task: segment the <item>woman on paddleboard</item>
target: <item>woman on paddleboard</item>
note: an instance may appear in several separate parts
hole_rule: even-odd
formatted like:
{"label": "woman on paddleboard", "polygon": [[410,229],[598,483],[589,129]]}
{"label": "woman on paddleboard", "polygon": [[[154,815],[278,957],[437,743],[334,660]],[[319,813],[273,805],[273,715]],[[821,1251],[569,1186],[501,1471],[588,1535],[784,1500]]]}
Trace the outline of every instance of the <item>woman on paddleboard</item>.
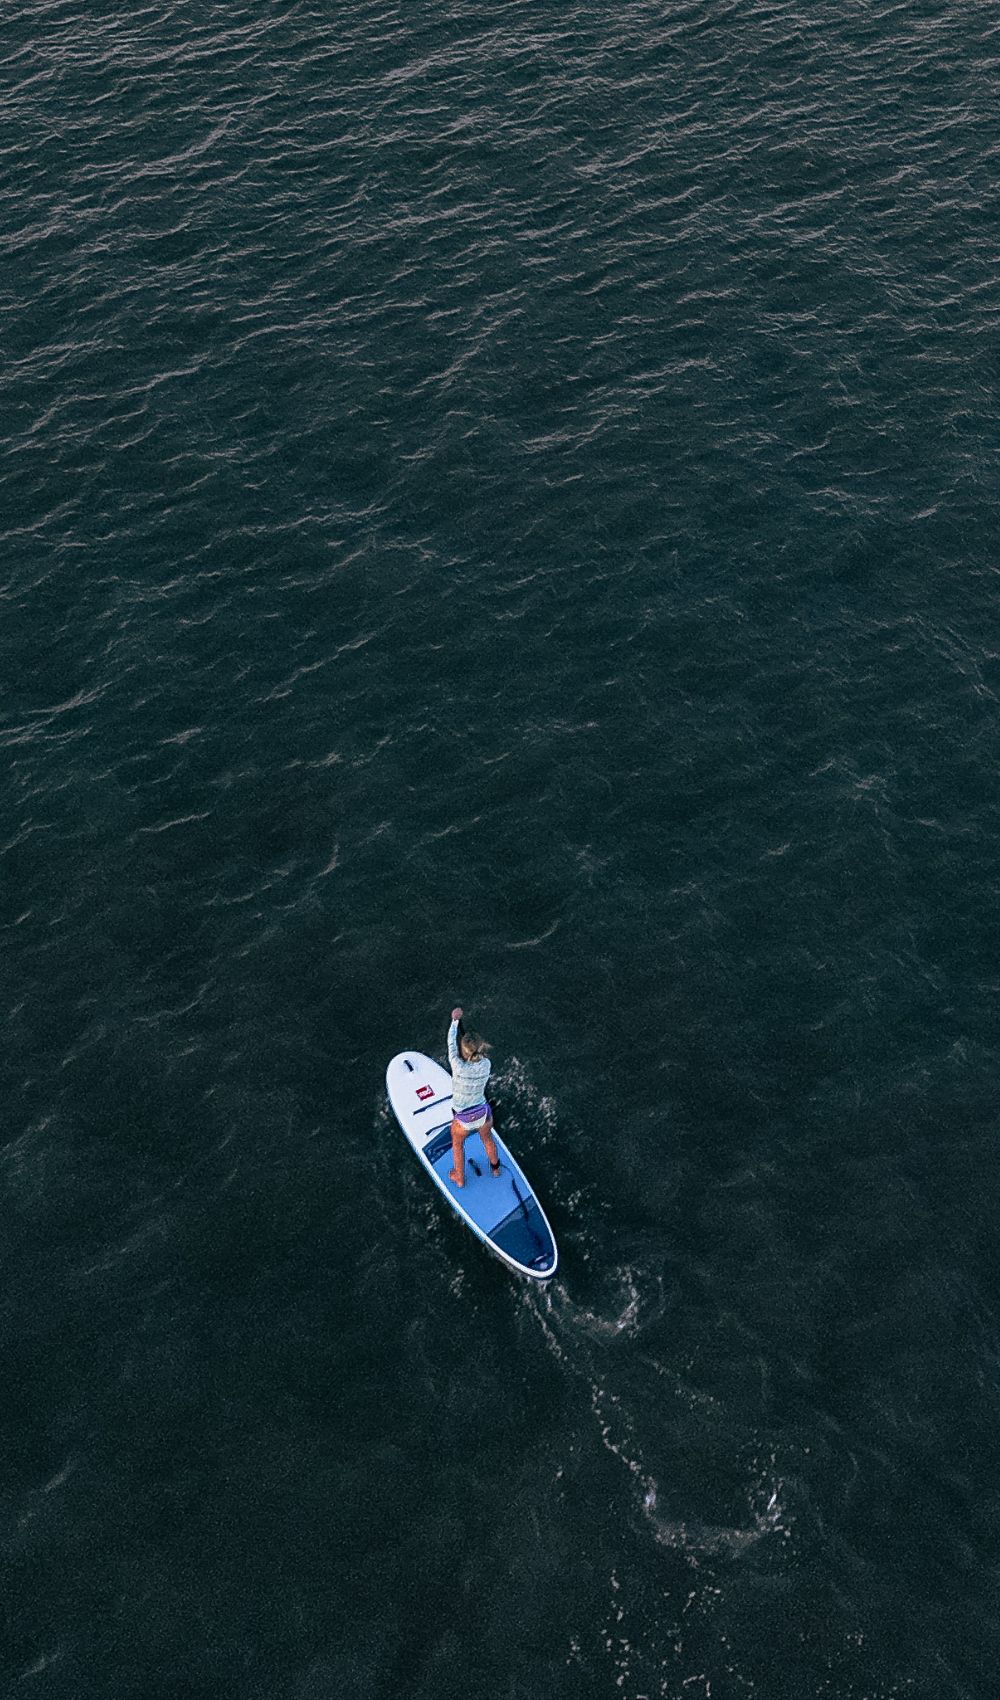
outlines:
{"label": "woman on paddleboard", "polygon": [[460,1034],[459,1027],[463,1012],[460,1006],[452,1010],[447,1042],[453,1081],[453,1114],[451,1126],[453,1165],[449,1178],[459,1189],[465,1185],[464,1143],[471,1133],[479,1132],[493,1175],[500,1177],[501,1166],[493,1132],[492,1112],[485,1098],[485,1086],[491,1070],[487,1043],[476,1035]]}

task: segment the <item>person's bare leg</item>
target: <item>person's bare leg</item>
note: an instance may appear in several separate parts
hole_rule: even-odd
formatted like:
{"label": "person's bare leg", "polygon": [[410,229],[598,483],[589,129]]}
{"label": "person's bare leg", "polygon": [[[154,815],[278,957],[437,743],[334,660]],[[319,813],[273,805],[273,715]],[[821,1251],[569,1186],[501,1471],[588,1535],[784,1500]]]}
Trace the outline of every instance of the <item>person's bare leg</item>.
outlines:
{"label": "person's bare leg", "polygon": [[453,1161],[453,1167],[448,1177],[457,1188],[464,1187],[465,1181],[464,1145],[467,1135],[464,1126],[454,1118],[451,1125],[451,1134]]}
{"label": "person's bare leg", "polygon": [[491,1115],[480,1131],[482,1141],[492,1173],[497,1177],[501,1172],[499,1154],[493,1135],[493,1123]]}

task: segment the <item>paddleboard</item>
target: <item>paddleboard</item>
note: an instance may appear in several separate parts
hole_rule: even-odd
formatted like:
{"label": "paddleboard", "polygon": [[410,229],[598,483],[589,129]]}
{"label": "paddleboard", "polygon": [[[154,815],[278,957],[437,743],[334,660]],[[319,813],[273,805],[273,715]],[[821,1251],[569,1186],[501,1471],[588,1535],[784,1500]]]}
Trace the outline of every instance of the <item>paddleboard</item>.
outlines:
{"label": "paddleboard", "polygon": [[453,1164],[451,1145],[452,1074],[420,1052],[404,1051],[393,1058],[386,1069],[386,1085],[390,1104],[409,1144],[453,1210],[491,1251],[516,1272],[535,1280],[549,1280],[556,1271],[558,1255],[555,1239],[542,1207],[516,1161],[494,1129],[501,1170],[500,1177],[493,1176],[479,1133],[470,1134],[465,1143],[465,1187],[457,1188],[448,1177]]}

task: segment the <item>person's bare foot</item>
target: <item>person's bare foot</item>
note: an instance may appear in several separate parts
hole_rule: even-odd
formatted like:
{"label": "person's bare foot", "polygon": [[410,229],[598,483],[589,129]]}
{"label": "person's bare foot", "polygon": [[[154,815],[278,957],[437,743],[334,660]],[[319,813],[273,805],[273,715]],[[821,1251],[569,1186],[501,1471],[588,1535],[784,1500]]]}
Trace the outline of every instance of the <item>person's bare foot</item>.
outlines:
{"label": "person's bare foot", "polygon": [[464,1179],[459,1178],[455,1169],[453,1168],[449,1173],[449,1180],[458,1188],[464,1187]]}

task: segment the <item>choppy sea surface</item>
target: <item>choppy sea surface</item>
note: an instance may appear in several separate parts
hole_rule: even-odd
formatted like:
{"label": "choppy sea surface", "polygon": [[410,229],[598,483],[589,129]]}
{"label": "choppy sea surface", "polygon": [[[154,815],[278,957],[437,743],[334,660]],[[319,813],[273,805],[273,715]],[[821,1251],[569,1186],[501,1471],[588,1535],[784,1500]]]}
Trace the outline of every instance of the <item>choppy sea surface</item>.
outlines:
{"label": "choppy sea surface", "polygon": [[[24,2],[0,28],[0,1252],[0,1691],[33,1700],[992,1700],[1000,1667],[998,1024],[1000,16],[987,0],[468,0]],[[540,1191],[561,1247],[549,1288],[520,1285],[444,1211],[385,1107],[384,1064],[406,1046],[440,1055],[453,1002],[493,1041],[498,1124]]]}

